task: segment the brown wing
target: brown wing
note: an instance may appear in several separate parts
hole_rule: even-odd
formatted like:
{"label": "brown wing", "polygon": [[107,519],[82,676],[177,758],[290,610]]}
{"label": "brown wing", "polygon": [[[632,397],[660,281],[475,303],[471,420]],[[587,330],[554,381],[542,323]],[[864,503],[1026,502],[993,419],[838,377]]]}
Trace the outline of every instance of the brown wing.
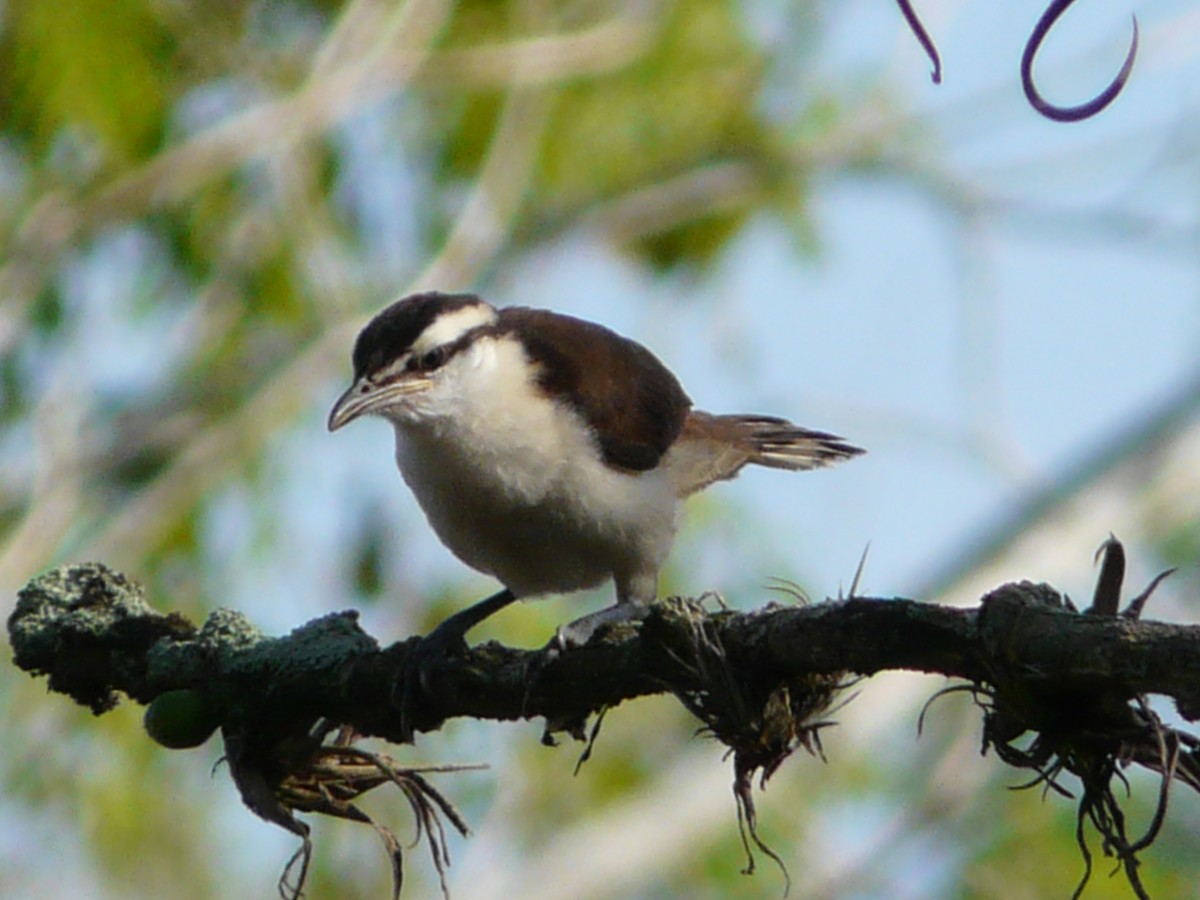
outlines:
{"label": "brown wing", "polygon": [[681,432],[691,402],[674,375],[648,349],[600,325],[548,311],[517,307],[500,309],[498,329],[518,332],[531,359],[539,367],[538,382],[545,391],[570,403],[593,430],[605,462],[615,467],[641,472],[655,467]]}

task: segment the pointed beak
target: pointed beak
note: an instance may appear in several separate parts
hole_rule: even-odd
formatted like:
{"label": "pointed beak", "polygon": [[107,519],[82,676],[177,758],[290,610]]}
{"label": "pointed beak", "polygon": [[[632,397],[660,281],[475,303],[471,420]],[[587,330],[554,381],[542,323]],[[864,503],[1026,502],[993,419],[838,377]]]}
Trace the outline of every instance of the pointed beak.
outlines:
{"label": "pointed beak", "polygon": [[397,401],[400,397],[426,390],[433,382],[428,378],[410,375],[384,384],[376,384],[364,377],[356,380],[337,400],[330,413],[327,424],[329,432],[334,432],[361,416],[378,412]]}

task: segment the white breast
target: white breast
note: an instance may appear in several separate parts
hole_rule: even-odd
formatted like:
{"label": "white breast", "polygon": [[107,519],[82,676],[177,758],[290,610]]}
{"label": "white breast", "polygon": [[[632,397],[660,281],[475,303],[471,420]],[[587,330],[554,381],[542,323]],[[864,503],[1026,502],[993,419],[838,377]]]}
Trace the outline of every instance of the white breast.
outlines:
{"label": "white breast", "polygon": [[450,361],[437,388],[419,396],[411,415],[393,422],[396,428],[398,465],[440,539],[465,563],[494,576],[519,596],[578,590],[614,577],[619,601],[648,602],[654,598],[657,572],[669,550],[675,531],[676,496],[664,470],[632,474],[611,470],[603,462],[585,423],[572,411],[547,399],[529,380],[530,369],[517,343],[485,337]]}

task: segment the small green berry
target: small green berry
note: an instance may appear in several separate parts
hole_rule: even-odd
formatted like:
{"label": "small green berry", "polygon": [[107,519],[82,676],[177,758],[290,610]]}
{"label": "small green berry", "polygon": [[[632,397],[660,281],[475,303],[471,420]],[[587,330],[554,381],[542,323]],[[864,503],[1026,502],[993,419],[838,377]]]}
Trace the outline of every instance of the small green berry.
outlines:
{"label": "small green berry", "polygon": [[216,711],[204,693],[191,689],[180,689],[165,692],[153,700],[147,708],[144,717],[144,726],[150,737],[162,746],[172,749],[180,749],[200,746],[208,739],[220,723]]}

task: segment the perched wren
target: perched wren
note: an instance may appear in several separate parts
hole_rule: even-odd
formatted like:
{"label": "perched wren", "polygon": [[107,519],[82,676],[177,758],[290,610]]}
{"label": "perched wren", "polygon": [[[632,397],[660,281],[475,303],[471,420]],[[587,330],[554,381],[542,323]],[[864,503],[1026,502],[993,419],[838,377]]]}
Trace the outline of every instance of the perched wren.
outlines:
{"label": "perched wren", "polygon": [[327,425],[332,432],[365,414],[381,416],[395,427],[397,466],[441,541],[464,563],[499,580],[505,590],[448,619],[436,632],[443,640],[459,642],[471,626],[516,599],[588,588],[613,579],[617,605],[568,625],[571,641],[583,641],[599,623],[634,617],[655,599],[658,573],[674,541],[679,502],[717,481],[734,477],[747,463],[795,471],[827,466],[864,452],[831,434],[798,427],[781,418],[754,415],[716,415],[696,410],[673,374],[646,348],[599,325],[554,312],[520,307],[494,308],[474,295],[427,292],[405,297],[383,310],[359,334],[353,350],[354,381],[332,408]]}

